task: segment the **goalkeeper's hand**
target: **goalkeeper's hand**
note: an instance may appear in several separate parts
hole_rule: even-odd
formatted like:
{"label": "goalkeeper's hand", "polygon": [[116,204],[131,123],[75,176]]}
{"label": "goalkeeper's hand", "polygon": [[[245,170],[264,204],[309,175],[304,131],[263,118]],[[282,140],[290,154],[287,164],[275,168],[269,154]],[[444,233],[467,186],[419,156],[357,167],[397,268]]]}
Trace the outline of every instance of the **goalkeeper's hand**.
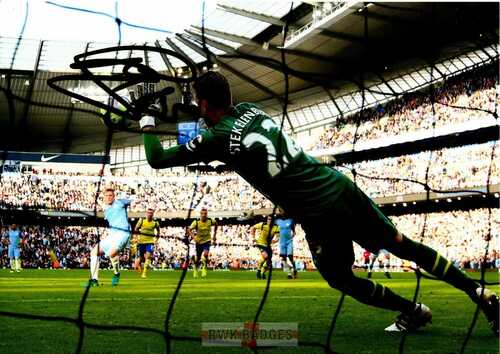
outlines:
{"label": "goalkeeper's hand", "polygon": [[155,125],[155,120],[154,116],[150,116],[146,115],[140,119],[139,123],[141,131],[148,131],[154,129]]}

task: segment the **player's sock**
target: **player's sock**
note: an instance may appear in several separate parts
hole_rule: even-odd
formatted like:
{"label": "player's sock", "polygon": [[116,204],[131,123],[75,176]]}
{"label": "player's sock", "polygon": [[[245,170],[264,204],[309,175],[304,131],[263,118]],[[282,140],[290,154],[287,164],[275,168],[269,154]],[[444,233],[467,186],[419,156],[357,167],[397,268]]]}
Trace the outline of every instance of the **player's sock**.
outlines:
{"label": "player's sock", "polygon": [[384,274],[386,277],[390,279],[391,277],[390,272],[389,274],[390,266],[389,262],[384,262]]}
{"label": "player's sock", "polygon": [[261,268],[261,272],[263,276],[265,272],[266,272],[268,268],[266,263],[264,263]]}
{"label": "player's sock", "polygon": [[344,292],[348,295],[363,303],[370,305],[404,313],[408,313],[414,310],[415,306],[412,302],[398,295],[387,287],[367,279],[357,277],[353,275],[343,281],[341,286],[338,289]]}
{"label": "player's sock", "polygon": [[98,280],[99,264],[99,259],[97,255],[91,255],[90,264],[91,279],[93,279]]}
{"label": "player's sock", "polygon": [[391,251],[397,256],[414,262],[428,272],[433,275],[443,280],[457,288],[465,292],[475,301],[477,284],[470,278],[456,267],[448,260],[431,248],[426,246],[423,244],[415,242],[404,236],[402,242],[396,243],[394,248]]}
{"label": "player's sock", "polygon": [[196,256],[193,263],[193,277],[196,278],[198,277],[198,260]]}
{"label": "player's sock", "polygon": [[20,271],[21,269],[21,261],[20,259],[16,259],[15,261],[16,267],[16,271]]}
{"label": "player's sock", "polygon": [[297,273],[297,271],[295,263],[293,257],[293,255],[289,255],[288,257],[292,266],[294,277],[296,277]]}
{"label": "player's sock", "polygon": [[260,257],[258,264],[258,269],[262,272],[263,265],[265,264],[265,260],[261,255],[261,259]]}
{"label": "player's sock", "polygon": [[119,257],[118,255],[114,257],[110,257],[110,259],[114,275],[119,274]]}
{"label": "player's sock", "polygon": [[201,274],[202,278],[205,278],[207,275],[207,268],[208,258],[205,256],[202,257],[202,261]]}
{"label": "player's sock", "polygon": [[282,266],[283,272],[288,272],[289,270],[289,266],[287,261],[286,258],[282,258]]}
{"label": "player's sock", "polygon": [[147,270],[151,263],[151,260],[150,259],[146,259],[144,263],[144,266],[142,272],[142,277],[146,277]]}

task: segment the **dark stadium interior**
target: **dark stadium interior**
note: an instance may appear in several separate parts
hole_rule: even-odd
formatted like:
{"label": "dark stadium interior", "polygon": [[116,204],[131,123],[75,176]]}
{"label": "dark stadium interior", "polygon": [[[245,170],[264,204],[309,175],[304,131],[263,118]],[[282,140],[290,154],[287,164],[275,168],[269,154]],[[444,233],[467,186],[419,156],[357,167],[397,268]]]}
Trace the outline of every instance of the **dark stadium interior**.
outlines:
{"label": "dark stadium interior", "polygon": [[[358,4],[351,7],[349,14],[343,17],[328,29],[293,48],[287,58],[287,64],[296,71],[310,72],[306,80],[290,75],[290,110],[296,104],[303,105],[323,101],[331,94],[336,97],[359,90],[362,72],[365,86],[387,81],[400,75],[473,49],[498,43],[499,3],[409,3],[377,3],[365,8]],[[105,138],[100,119],[92,115],[72,111],[69,98],[50,89],[44,82],[58,73],[40,71],[36,65],[32,70],[23,71],[0,68],[0,74],[11,75],[13,93],[24,99],[64,106],[68,109],[56,109],[37,107],[30,107],[21,101],[15,101],[16,116],[13,120],[8,116],[9,106],[5,94],[0,95],[0,106],[1,148],[14,150],[77,153],[103,150]],[[228,76],[233,88],[235,102],[258,102],[271,114],[279,114],[283,92],[283,76],[276,65],[259,65],[243,59],[224,58],[224,53],[217,60],[221,65],[220,71]],[[226,50],[225,55],[237,55],[243,57],[248,54],[280,60],[280,50],[266,50],[261,47],[267,41],[271,47],[280,45],[279,26],[271,24],[268,28],[237,49],[229,51],[228,46],[218,48]],[[289,26],[298,27],[310,21],[313,6],[304,2],[290,13],[294,21]],[[124,145],[138,142],[138,136],[119,132],[113,139],[113,144]],[[176,36],[182,41],[196,47],[196,28]],[[216,33],[215,38],[231,38],[242,41],[227,33]],[[23,134],[24,140],[12,139],[14,130]],[[386,88],[395,94],[404,94],[397,88]],[[44,55],[43,44],[39,45],[41,61]],[[365,11],[367,22],[367,38],[365,38]],[[28,86],[24,84],[27,79],[36,82]],[[96,109],[85,104],[78,108]]]}

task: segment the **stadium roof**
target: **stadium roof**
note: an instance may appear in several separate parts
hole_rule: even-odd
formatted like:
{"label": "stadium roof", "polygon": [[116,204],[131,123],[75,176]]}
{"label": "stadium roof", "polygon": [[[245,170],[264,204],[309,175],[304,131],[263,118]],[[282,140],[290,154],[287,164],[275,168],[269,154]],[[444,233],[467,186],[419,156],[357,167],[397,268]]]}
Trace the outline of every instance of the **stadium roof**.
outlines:
{"label": "stadium roof", "polygon": [[[204,25],[208,49],[215,55],[212,59],[231,82],[235,100],[258,102],[272,115],[279,115],[284,100],[285,82],[281,64],[282,31],[286,22],[290,26],[284,47],[286,63],[292,70],[289,75],[290,115],[287,127],[296,131],[324,124],[359,108],[362,100],[360,89],[364,86],[378,92],[366,92],[365,104],[388,99],[397,95],[498,57],[498,3],[365,3],[352,1],[332,3],[306,3],[277,1],[250,1],[235,0],[221,2],[206,13]],[[114,44],[87,42],[43,41],[23,39],[18,43],[17,39],[0,37],[0,84],[5,89],[10,74],[12,93],[26,100],[76,108],[94,109],[87,104],[72,103],[70,98],[55,92],[47,86],[46,79],[68,71],[74,55],[89,50],[106,47]],[[57,109],[24,104],[15,100],[15,126],[22,130],[25,138],[18,146],[3,139],[3,148],[24,150],[82,152],[103,150],[106,132],[99,117],[71,109]],[[202,67],[206,60],[206,53],[202,50],[200,22],[180,33],[147,44],[183,52]],[[0,127],[3,137],[14,134],[9,131],[9,107],[5,95],[0,95]],[[162,57],[134,52],[127,55],[141,56],[154,68],[164,71],[166,64]],[[138,143],[139,137],[126,133],[117,133],[113,144],[128,145]],[[312,110],[306,107],[323,101],[326,109]],[[84,83],[72,82],[73,89],[85,89]],[[168,59],[175,69],[183,65],[180,61]]]}

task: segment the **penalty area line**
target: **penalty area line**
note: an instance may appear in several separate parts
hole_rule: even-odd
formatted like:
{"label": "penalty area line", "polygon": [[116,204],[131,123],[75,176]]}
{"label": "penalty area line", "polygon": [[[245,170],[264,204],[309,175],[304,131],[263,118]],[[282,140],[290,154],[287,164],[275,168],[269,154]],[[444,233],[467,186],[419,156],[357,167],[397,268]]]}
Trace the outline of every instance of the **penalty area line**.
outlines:
{"label": "penalty area line", "polygon": [[[130,298],[115,298],[111,299],[103,298],[88,298],[86,302],[131,302],[136,301],[149,302],[171,300],[165,297],[150,298],[152,297],[144,298],[132,297]],[[50,298],[45,299],[34,299],[0,300],[0,303],[36,303],[59,302],[80,302],[79,298],[72,299],[62,298]],[[234,300],[260,300],[261,296],[227,296],[225,297],[183,297],[183,299],[196,301],[203,300],[207,301]],[[275,296],[270,299],[281,299],[285,300],[300,299],[334,298],[334,295],[314,296],[310,295],[306,296]]]}

